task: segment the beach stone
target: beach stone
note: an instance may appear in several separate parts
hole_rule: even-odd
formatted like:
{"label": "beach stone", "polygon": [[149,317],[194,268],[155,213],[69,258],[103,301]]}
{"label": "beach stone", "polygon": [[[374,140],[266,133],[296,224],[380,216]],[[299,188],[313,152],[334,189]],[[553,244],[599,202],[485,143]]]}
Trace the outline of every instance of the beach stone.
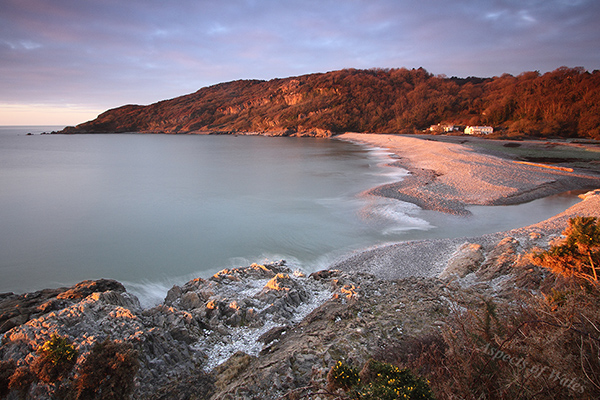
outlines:
{"label": "beach stone", "polygon": [[479,268],[485,258],[481,244],[467,242],[462,245],[452,257],[449,261],[447,266],[438,277],[442,279],[447,279],[453,277],[457,277],[462,278]]}

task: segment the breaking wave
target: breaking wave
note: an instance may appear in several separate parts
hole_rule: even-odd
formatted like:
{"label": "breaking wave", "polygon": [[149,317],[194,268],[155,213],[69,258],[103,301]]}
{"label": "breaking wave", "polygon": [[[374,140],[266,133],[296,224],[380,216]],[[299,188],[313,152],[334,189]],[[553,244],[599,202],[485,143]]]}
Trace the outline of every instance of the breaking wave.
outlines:
{"label": "breaking wave", "polygon": [[425,231],[436,228],[424,219],[418,216],[423,210],[419,207],[411,203],[405,202],[399,200],[374,196],[369,196],[367,203],[360,212],[361,218],[368,224],[379,226],[383,234],[386,235],[416,230]]}

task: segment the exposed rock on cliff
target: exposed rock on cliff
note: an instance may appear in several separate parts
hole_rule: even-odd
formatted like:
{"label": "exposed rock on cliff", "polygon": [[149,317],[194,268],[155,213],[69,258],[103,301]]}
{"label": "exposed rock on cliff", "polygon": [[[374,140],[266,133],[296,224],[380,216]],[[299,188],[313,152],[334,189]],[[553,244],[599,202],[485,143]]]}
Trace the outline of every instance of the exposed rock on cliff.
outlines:
{"label": "exposed rock on cliff", "polygon": [[[513,133],[540,136],[598,137],[595,105],[600,94],[599,74],[596,70],[591,74],[580,69],[561,69],[541,75],[534,73],[513,77],[507,74],[494,78],[449,78],[434,76],[421,68],[409,70],[403,68],[362,70],[349,69],[267,81],[239,80],[203,88],[194,93],[145,106],[129,105],[106,111],[94,120],[66,129],[60,133],[109,133],[132,132],[189,133],[227,133],[252,132],[273,135],[286,135],[326,137],[338,132],[412,133],[443,121],[451,121],[455,124],[470,124],[474,117],[482,119],[478,123],[497,126],[508,126]],[[565,112],[558,114],[547,110],[555,110],[558,103]],[[572,96],[584,88],[587,96]]]}

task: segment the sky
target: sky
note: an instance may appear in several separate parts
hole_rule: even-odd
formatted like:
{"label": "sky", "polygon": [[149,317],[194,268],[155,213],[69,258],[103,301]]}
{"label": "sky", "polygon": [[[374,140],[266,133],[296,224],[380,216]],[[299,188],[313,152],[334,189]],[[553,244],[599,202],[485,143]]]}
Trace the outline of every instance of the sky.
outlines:
{"label": "sky", "polygon": [[488,77],[532,71],[548,72],[560,67],[583,67],[589,71],[600,68],[600,0],[189,0],[0,0],[0,125],[75,125],[92,119],[105,110],[127,104],[148,104],[190,93],[206,86],[238,79],[271,79],[351,68],[424,68],[435,75]]}

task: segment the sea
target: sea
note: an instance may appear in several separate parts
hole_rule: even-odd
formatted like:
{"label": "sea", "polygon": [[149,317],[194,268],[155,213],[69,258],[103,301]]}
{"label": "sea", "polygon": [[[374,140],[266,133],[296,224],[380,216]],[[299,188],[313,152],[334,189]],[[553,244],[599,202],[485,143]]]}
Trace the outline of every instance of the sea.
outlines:
{"label": "sea", "polygon": [[515,206],[469,207],[472,215],[464,217],[423,210],[410,203],[364,194],[369,188],[403,179],[408,171],[388,165],[394,161],[386,150],[333,139],[300,138],[241,135],[92,134],[86,135],[43,135],[39,133],[60,130],[63,126],[0,126],[0,292],[20,293],[55,287],[68,286],[87,279],[109,278],[120,281],[148,307],[159,303],[171,287],[198,277],[207,278],[219,270],[285,259],[291,268],[307,273],[322,269],[351,253],[374,246],[406,240],[474,236],[520,227],[541,221],[562,211],[580,200],[573,194],[557,195]]}

